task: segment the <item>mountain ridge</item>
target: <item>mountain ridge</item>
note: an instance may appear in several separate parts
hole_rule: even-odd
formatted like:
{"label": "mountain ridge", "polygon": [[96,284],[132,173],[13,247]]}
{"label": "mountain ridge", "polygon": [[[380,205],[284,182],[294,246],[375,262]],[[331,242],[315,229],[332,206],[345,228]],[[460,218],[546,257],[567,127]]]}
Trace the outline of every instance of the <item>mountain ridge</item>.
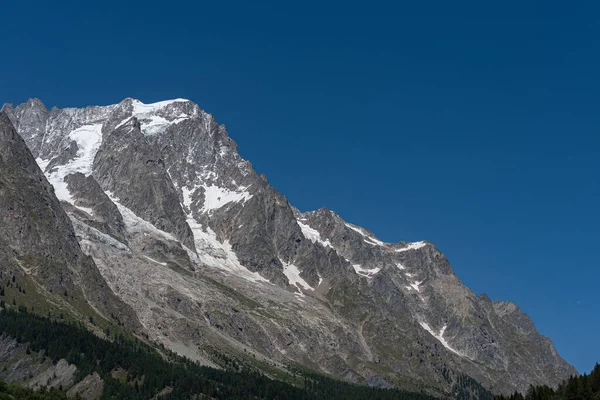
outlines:
{"label": "mountain ridge", "polygon": [[[53,194],[53,188],[46,179],[30,153],[24,140],[18,135],[9,118],[4,112],[0,112],[0,220],[2,224],[0,230],[2,272],[13,275],[13,282],[17,281],[17,277],[25,279],[32,277],[32,284],[52,303],[59,302],[63,291],[71,296],[82,296],[85,303],[89,302],[99,314],[107,318],[126,318],[130,327],[136,328],[137,324],[132,310],[114,296],[97,269],[91,257],[83,254],[76,239],[75,234],[67,216]],[[84,310],[69,305],[74,314]]]}
{"label": "mountain ridge", "polygon": [[[508,393],[523,389],[527,380],[550,385],[576,371],[559,357],[549,339],[538,334],[530,319],[518,309],[508,312],[485,296],[476,296],[456,277],[446,257],[430,241],[383,243],[373,232],[347,222],[326,207],[301,214],[237,153],[237,145],[213,117],[188,100],[177,99],[147,105],[130,98],[112,106],[46,110],[41,102],[32,100],[16,107],[3,106],[53,185],[75,228],[82,250],[93,258],[112,290],[134,309],[149,334],[182,353],[208,363],[202,345],[214,341],[235,352],[252,350],[276,363],[294,361],[351,381],[376,380],[384,385],[396,385],[406,377],[445,389],[450,385],[442,372],[446,368],[471,375],[494,392]],[[321,353],[315,361],[306,355],[317,350]],[[236,288],[235,297],[219,285]],[[93,208],[95,203],[109,205],[103,210]],[[290,318],[289,312],[296,312],[296,321]]]}

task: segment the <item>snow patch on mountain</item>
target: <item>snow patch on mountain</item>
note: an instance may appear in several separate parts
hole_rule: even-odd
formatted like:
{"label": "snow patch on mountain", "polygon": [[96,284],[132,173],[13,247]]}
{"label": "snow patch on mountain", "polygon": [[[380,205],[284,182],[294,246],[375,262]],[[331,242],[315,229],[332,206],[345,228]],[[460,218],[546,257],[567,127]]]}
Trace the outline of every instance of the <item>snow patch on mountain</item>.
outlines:
{"label": "snow patch on mountain", "polygon": [[174,103],[181,102],[188,102],[188,100],[182,99],[176,99],[149,104],[145,104],[138,100],[133,100],[133,116],[139,120],[143,134],[149,136],[161,133],[167,130],[170,126],[175,125],[192,117],[182,112],[173,119],[169,120],[159,115],[156,115],[157,112]]}
{"label": "snow patch on mountain", "polygon": [[409,283],[409,286],[406,286],[407,290],[409,290],[413,289],[418,292],[420,292],[420,285],[421,285],[423,281],[415,281]]}
{"label": "snow patch on mountain", "polygon": [[256,272],[252,272],[241,264],[231,246],[227,240],[220,242],[217,237],[216,233],[208,227],[204,228],[195,220],[190,215],[187,220],[193,234],[198,258],[201,264],[208,267],[217,268],[230,274],[241,277],[249,281],[256,282],[269,282]]}
{"label": "snow patch on mountain", "polygon": [[403,252],[411,250],[415,250],[423,247],[427,245],[427,242],[423,241],[419,241],[419,242],[410,243],[405,247],[400,249],[396,249],[395,252]]}
{"label": "snow patch on mountain", "polygon": [[78,148],[77,157],[70,163],[72,168],[78,172],[80,172],[87,176],[92,173],[92,167],[94,159],[102,142],[102,128],[103,124],[99,124],[87,125],[73,131],[69,134],[69,138],[77,143]]}
{"label": "snow patch on mountain", "polygon": [[94,216],[94,212],[92,208],[85,207],[78,205],[74,205],[74,207],[81,211],[85,212],[86,213],[90,216]]}
{"label": "snow patch on mountain", "polygon": [[120,203],[119,199],[111,192],[105,192],[112,202],[116,205],[128,232],[132,234],[139,233],[145,233],[143,234],[151,233],[168,240],[173,241],[177,241],[177,239],[171,234],[157,228],[153,225],[135,214],[132,210]]}
{"label": "snow patch on mountain", "polygon": [[189,210],[191,206],[192,202],[192,196],[195,191],[202,185],[197,185],[193,187],[191,188],[193,189],[187,189],[189,188],[185,186],[181,187],[182,197],[183,197],[183,201],[182,205]]}
{"label": "snow patch on mountain", "polygon": [[451,347],[447,341],[445,340],[443,336],[448,325],[444,325],[439,332],[439,333],[434,332],[428,324],[422,321],[419,321],[420,325],[428,332],[433,336],[445,347],[449,350],[460,356],[464,356],[460,352]]}
{"label": "snow patch on mountain", "polygon": [[[196,221],[191,213],[188,213],[187,222],[192,231],[197,252],[197,258],[199,263],[205,266],[220,269],[230,274],[235,275],[252,282],[269,282],[256,272],[252,272],[242,265],[239,261],[236,254],[232,249],[228,241],[219,242],[216,233],[208,227],[204,227]],[[208,186],[197,184],[190,189],[185,186],[181,187],[184,208],[190,211],[192,203],[192,197],[194,193],[202,187],[204,190],[205,196],[204,207],[200,210],[207,211],[219,208],[232,202],[245,201],[252,197],[248,192],[235,192],[215,186]]]}
{"label": "snow patch on mountain", "polygon": [[320,237],[320,232],[299,220],[296,220],[305,238],[309,240],[314,243],[318,242],[324,246],[333,248],[329,240],[322,240],[321,235]]}
{"label": "snow patch on mountain", "polygon": [[188,119],[188,117],[180,117],[170,121],[160,116],[152,115],[144,118],[143,116],[138,117],[141,126],[141,130],[144,135],[149,136],[159,134],[165,132],[170,126],[175,125],[179,123]]}
{"label": "snow patch on mountain", "polygon": [[203,212],[209,212],[215,209],[218,209],[232,202],[245,202],[253,196],[243,188],[239,191],[234,191],[214,185],[207,186],[203,184],[205,200],[202,209]]}
{"label": "snow patch on mountain", "polygon": [[359,264],[352,264],[352,265],[355,270],[357,274],[364,276],[371,277],[381,271],[381,268],[374,268],[370,269],[364,268]]}
{"label": "snow patch on mountain", "polygon": [[377,246],[384,246],[384,242],[380,240],[377,239],[359,227],[353,225],[345,222],[345,226],[349,228],[363,236],[363,240],[368,244],[374,245]]}
{"label": "snow patch on mountain", "polygon": [[131,253],[131,251],[128,246],[112,237],[85,223],[80,221],[72,216],[70,216],[74,228],[77,235],[81,242],[97,242],[114,247],[114,248]]}
{"label": "snow patch on mountain", "polygon": [[150,261],[163,266],[167,266],[167,263],[161,262],[154,259],[148,256],[143,255],[145,256],[144,257]]}
{"label": "snow patch on mountain", "polygon": [[[149,222],[138,216],[129,208],[120,203],[119,199],[111,192],[105,192],[112,202],[116,205],[118,210],[121,215],[127,231],[131,234],[141,233],[145,234],[153,234],[164,239],[176,242],[179,241],[171,234],[159,229]],[[181,247],[185,250],[188,256],[193,263],[198,263],[198,255],[191,249],[180,243]]]}
{"label": "snow patch on mountain", "polygon": [[[59,200],[66,201],[70,203],[74,202],[64,179],[68,175],[80,172],[87,176],[91,175],[93,162],[97,152],[102,142],[102,123],[99,124],[85,125],[69,133],[68,138],[76,143],[78,148],[75,158],[71,160],[65,165],[55,167],[50,171],[45,173],[48,180],[54,188],[56,196]],[[36,161],[43,172],[51,160],[43,160],[39,157]]]}
{"label": "snow patch on mountain", "polygon": [[132,102],[133,106],[133,112],[134,116],[137,115],[145,115],[149,114],[154,113],[174,103],[181,102],[189,102],[189,100],[185,99],[178,98],[178,99],[167,100],[148,104],[145,104],[140,101],[134,98]]}
{"label": "snow patch on mountain", "polygon": [[307,290],[314,290],[300,275],[300,271],[295,265],[291,264],[283,264],[283,274],[287,277],[290,284],[291,285]]}
{"label": "snow patch on mountain", "polygon": [[127,118],[120,122],[114,129],[116,130],[132,121],[132,117],[128,118]]}

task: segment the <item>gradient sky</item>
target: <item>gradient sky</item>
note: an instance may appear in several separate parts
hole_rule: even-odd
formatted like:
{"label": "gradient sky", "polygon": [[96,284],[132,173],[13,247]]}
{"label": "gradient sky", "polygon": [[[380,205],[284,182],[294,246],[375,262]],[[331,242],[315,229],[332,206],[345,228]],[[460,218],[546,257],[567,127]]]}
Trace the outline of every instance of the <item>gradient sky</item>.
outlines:
{"label": "gradient sky", "polygon": [[385,242],[431,240],[448,256],[458,276],[477,293],[486,293],[493,299],[514,301],[532,317],[540,332],[552,338],[560,354],[581,372],[589,371],[600,358],[599,242],[600,206],[600,3],[594,1],[566,2],[419,2],[401,6],[388,2],[278,2],[254,4],[232,1],[204,2],[174,0],[167,2],[83,2],[15,1],[2,3],[0,79],[0,102],[19,103],[38,96],[48,107],[106,105],[130,96],[148,102],[181,97],[193,100],[227,126],[242,154],[303,212],[326,205],[348,221],[370,229]]}

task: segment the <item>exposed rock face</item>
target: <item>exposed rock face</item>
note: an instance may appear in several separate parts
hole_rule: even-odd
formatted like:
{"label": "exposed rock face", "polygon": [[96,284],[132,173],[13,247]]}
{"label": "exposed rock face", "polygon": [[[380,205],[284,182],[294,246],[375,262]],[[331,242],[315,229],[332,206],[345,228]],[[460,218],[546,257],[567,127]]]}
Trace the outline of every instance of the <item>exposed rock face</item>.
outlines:
{"label": "exposed rock face", "polygon": [[94,178],[78,172],[65,177],[68,190],[73,193],[77,200],[74,205],[73,212],[79,212],[81,217],[87,224],[108,234],[114,238],[124,243],[127,243],[125,236],[125,225],[123,219],[116,206],[105,193]]}
{"label": "exposed rock face", "polygon": [[74,383],[77,370],[76,366],[68,363],[65,359],[60,359],[56,364],[51,366],[35,377],[27,383],[27,386],[35,390],[45,387],[49,388],[70,387]]}
{"label": "exposed rock face", "polygon": [[76,384],[67,392],[67,396],[71,398],[82,398],[88,400],[95,400],[100,398],[102,394],[104,386],[104,381],[97,372],[95,372],[85,377],[82,381],[81,381]]}
{"label": "exposed rock face", "polygon": [[122,125],[113,131],[104,134],[93,164],[93,176],[103,189],[117,198],[125,206],[131,209],[134,213],[163,231],[171,233],[183,244],[194,250],[194,244],[191,230],[188,225],[176,191],[171,182],[169,176],[159,152],[149,143],[141,132],[139,124],[132,119],[128,124]]}
{"label": "exposed rock face", "polygon": [[33,389],[60,387],[68,388],[75,382],[76,366],[63,359],[54,364],[51,359],[45,357],[41,354],[27,351],[28,343],[17,343],[17,341],[7,336],[0,336],[0,362],[5,366],[0,373],[0,378],[8,382],[20,382]]}
{"label": "exposed rock face", "polygon": [[[529,318],[510,303],[499,303],[474,294],[458,280],[445,256],[430,242],[384,244],[368,230],[345,222],[341,217],[326,208],[304,214],[297,210],[241,157],[223,125],[188,100],[175,100],[146,105],[128,98],[118,105],[46,111],[38,100],[16,107],[3,107],[37,158],[69,217],[78,237],[68,244],[91,256],[110,288],[134,310],[148,333],[174,350],[210,365],[210,345],[277,364],[293,361],[354,381],[383,386],[424,382],[447,391],[459,374],[468,374],[496,393],[526,389],[526,382],[554,385],[576,371],[557,354],[550,340],[538,334]],[[63,216],[59,225],[70,225]]]}
{"label": "exposed rock face", "polygon": [[[115,296],[96,267],[92,258],[82,253],[70,220],[54,194],[54,190],[36,163],[22,138],[16,132],[6,114],[0,112],[0,271],[18,275],[28,275],[34,277],[48,293],[61,294],[65,289],[69,292],[81,290],[86,299],[105,316],[121,316],[135,325],[136,319],[131,310]],[[36,130],[35,123],[24,123],[29,133]],[[39,120],[39,113],[25,114],[34,117],[34,122]]]}
{"label": "exposed rock face", "polygon": [[65,359],[61,359],[54,363],[51,358],[45,356],[43,352],[38,353],[26,350],[30,347],[28,343],[19,343],[14,339],[7,336],[0,335],[0,363],[4,366],[0,371],[0,378],[10,383],[19,383],[34,390],[56,388],[68,389],[67,395],[74,398],[78,396],[85,399],[100,399],[104,385],[102,378],[95,372],[76,383],[76,378],[78,370],[76,366],[68,363]]}
{"label": "exposed rock face", "polygon": [[16,129],[19,129],[19,134],[27,141],[29,148],[36,158],[40,151],[41,144],[44,138],[40,133],[46,131],[46,125],[49,113],[45,106],[37,99],[30,99],[28,102],[20,105],[14,110],[11,105],[5,105],[2,109],[6,114]]}

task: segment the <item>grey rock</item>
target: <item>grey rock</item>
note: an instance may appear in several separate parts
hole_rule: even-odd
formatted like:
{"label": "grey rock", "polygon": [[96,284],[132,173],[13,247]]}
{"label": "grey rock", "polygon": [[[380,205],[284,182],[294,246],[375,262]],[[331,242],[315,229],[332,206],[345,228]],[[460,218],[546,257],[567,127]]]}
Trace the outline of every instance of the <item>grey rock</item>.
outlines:
{"label": "grey rock", "polygon": [[81,398],[88,400],[95,400],[100,398],[102,394],[104,387],[104,381],[96,371],[86,377],[82,380],[76,384],[67,392],[67,396],[71,398],[76,398],[78,395]]}
{"label": "grey rock", "polygon": [[69,388],[74,383],[77,370],[76,366],[68,363],[65,359],[61,359],[55,364],[42,353],[27,351],[29,343],[18,343],[15,339],[2,335],[0,338],[0,362],[4,366],[0,374],[0,378],[10,383],[17,382],[34,389],[57,387]]}
{"label": "grey rock", "polygon": [[8,117],[0,112],[0,265],[3,271],[21,276],[26,275],[34,276],[49,293],[60,295],[65,291],[81,290],[86,299],[106,316],[119,316],[131,322],[131,327],[136,325],[136,319],[131,309],[114,295],[97,269],[92,258],[82,253],[70,220],[55,197],[53,189],[36,163],[22,138],[18,135]]}
{"label": "grey rock", "polygon": [[125,231],[125,225],[116,205],[110,199],[102,189],[94,178],[85,175],[81,173],[75,173],[65,177],[69,190],[77,199],[74,204],[77,207],[71,211],[80,213],[82,209],[90,209],[92,212],[80,216],[87,224],[105,233],[126,244]]}
{"label": "grey rock", "polygon": [[[129,98],[116,105],[49,111],[32,101],[26,114],[27,105],[5,108],[28,143],[39,155],[38,161],[54,185],[68,184],[62,202],[84,253],[91,256],[106,282],[119,298],[132,307],[147,333],[173,350],[211,366],[210,347],[278,365],[297,363],[349,380],[384,387],[400,382],[415,387],[424,384],[448,392],[461,374],[468,374],[496,393],[524,391],[529,383],[554,385],[576,371],[559,356],[548,338],[539,335],[530,319],[511,303],[494,302],[485,296],[477,296],[458,279],[445,255],[431,243],[383,243],[370,230],[348,223],[327,207],[303,214],[240,157],[224,125],[190,101],[178,100],[146,105]],[[98,146],[92,148],[72,134],[93,126],[100,134]],[[83,159],[89,164],[78,171]]]}
{"label": "grey rock", "polygon": [[31,99],[27,102],[16,107],[13,111],[11,106],[7,106],[6,109],[8,116],[17,130],[18,128],[20,134],[26,142],[34,157],[38,157],[43,137],[43,131],[45,133],[49,112],[39,99]]}
{"label": "grey rock", "polygon": [[120,203],[129,208],[142,218],[150,222],[158,228],[172,234],[183,244],[191,249],[195,247],[191,230],[187,224],[178,196],[171,182],[160,155],[145,139],[136,120],[132,118],[131,122],[103,136],[102,143],[94,160],[93,168],[94,172],[93,177],[106,192],[110,192],[119,199]]}
{"label": "grey rock", "polygon": [[65,360],[61,358],[56,364],[51,366],[27,382],[27,387],[37,390],[45,387],[48,388],[57,388],[61,387],[66,388],[72,386],[75,380],[75,375],[77,371],[77,366],[70,364]]}

